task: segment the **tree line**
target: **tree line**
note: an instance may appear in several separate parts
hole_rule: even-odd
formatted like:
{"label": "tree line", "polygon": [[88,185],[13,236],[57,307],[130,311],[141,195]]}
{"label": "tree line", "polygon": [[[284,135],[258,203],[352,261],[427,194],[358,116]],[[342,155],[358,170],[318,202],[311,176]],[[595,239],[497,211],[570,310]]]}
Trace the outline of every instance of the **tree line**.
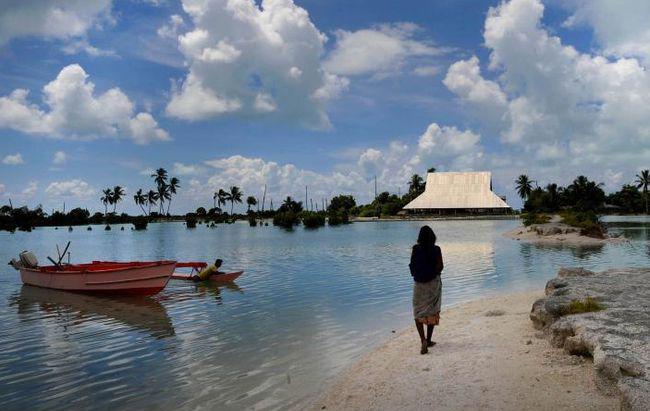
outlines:
{"label": "tree line", "polygon": [[566,187],[554,183],[550,183],[543,187],[539,186],[536,181],[524,174],[520,175],[515,181],[515,189],[523,201],[523,212],[556,212],[569,209],[577,211],[586,211],[618,213],[648,213],[650,181],[650,170],[642,170],[635,178],[633,182],[624,184],[619,191],[606,194],[602,188],[603,184],[592,181],[587,177],[582,175],[577,177]]}

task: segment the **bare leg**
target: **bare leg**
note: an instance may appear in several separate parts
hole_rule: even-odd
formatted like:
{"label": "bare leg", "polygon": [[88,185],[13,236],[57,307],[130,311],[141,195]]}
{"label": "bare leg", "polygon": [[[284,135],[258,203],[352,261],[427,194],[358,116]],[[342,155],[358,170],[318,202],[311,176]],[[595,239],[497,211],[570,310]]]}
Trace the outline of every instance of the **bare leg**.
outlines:
{"label": "bare leg", "polygon": [[421,340],[421,354],[425,354],[428,352],[427,345],[427,340],[425,339],[424,330],[423,324],[415,320],[417,330]]}
{"label": "bare leg", "polygon": [[436,344],[434,343],[436,342],[432,342],[432,334],[435,326],[433,325],[427,325],[427,337],[426,339],[428,348]]}

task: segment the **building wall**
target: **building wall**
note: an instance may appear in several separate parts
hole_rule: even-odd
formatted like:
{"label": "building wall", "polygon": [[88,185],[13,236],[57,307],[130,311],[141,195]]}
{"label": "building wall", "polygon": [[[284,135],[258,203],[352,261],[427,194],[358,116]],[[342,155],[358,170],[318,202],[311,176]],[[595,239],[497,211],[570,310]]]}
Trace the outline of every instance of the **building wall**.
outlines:
{"label": "building wall", "polygon": [[461,209],[465,210],[476,209],[510,209],[507,203],[491,191],[491,172],[437,172],[428,174],[425,191],[419,196],[404,207],[407,210]]}

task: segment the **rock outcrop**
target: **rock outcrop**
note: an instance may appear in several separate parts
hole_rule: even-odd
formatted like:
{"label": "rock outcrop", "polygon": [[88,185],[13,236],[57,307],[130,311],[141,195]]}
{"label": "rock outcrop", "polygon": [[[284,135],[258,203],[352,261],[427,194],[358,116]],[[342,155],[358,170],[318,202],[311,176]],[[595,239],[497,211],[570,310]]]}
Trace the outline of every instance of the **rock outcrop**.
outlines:
{"label": "rock outcrop", "polygon": [[605,234],[602,238],[584,235],[580,228],[557,222],[551,222],[542,224],[534,224],[527,227],[519,227],[502,234],[505,236],[514,240],[538,243],[555,244],[565,244],[573,246],[594,246],[603,245],[607,243],[620,243],[628,241],[624,237],[616,236],[612,236]]}
{"label": "rock outcrop", "polygon": [[[536,328],[543,329],[549,334],[554,345],[563,348],[570,354],[591,356],[599,377],[614,382],[621,394],[621,410],[645,411],[650,409],[650,268],[619,268],[596,273],[580,268],[574,269],[562,268],[557,276],[546,284],[546,297],[535,302],[530,317]],[[569,314],[572,301],[583,301],[588,297],[592,298],[601,306],[602,310],[578,314]]]}
{"label": "rock outcrop", "polygon": [[544,224],[534,224],[528,227],[528,231],[532,231],[536,232],[539,236],[549,236],[562,234],[579,233],[581,232],[580,228],[574,227],[566,224],[560,223],[546,223]]}

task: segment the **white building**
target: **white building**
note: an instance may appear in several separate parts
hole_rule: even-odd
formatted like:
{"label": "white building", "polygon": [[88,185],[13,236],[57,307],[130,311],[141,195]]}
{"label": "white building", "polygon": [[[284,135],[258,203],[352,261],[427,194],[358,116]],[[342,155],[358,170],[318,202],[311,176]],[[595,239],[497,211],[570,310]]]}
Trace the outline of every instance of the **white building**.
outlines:
{"label": "white building", "polygon": [[420,212],[441,214],[470,213],[507,213],[511,211],[511,207],[505,202],[505,198],[501,198],[492,191],[491,172],[434,172],[427,175],[425,191],[403,208],[410,212]]}

